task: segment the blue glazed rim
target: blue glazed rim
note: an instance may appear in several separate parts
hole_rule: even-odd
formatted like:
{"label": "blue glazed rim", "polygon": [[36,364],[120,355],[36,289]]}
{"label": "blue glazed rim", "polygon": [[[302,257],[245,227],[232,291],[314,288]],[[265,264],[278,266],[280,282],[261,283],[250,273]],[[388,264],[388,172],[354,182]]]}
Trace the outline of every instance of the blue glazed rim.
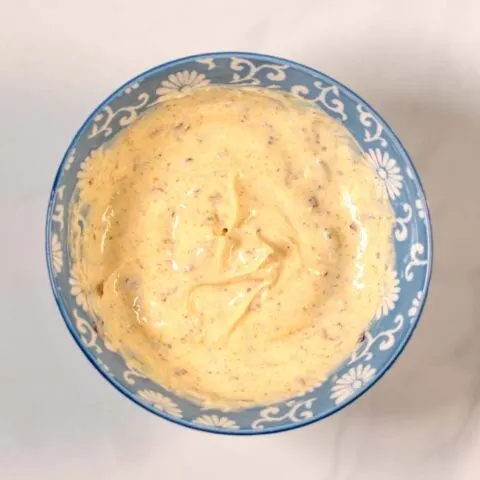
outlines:
{"label": "blue glazed rim", "polygon": [[[48,273],[51,287],[59,311],[69,332],[86,357],[99,373],[114,387],[126,397],[144,409],[166,420],[195,430],[226,435],[242,436],[257,435],[263,435],[296,429],[324,419],[345,408],[367,392],[379,381],[392,366],[404,350],[419,322],[428,298],[433,262],[433,241],[431,217],[423,186],[415,166],[403,144],[390,126],[376,110],[367,102],[344,84],[317,70],[294,61],[271,55],[238,51],[227,51],[225,52],[213,52],[197,54],[184,57],[155,66],[130,79],[118,88],[94,109],[77,132],[66,150],[58,169],[51,189],[47,212],[45,230],[45,250]],[[135,82],[140,82],[144,77],[166,68],[207,57],[222,58],[233,56],[241,56],[256,60],[280,62],[297,70],[302,70],[310,74],[324,78],[341,88],[347,96],[366,105],[390,133],[398,149],[402,151],[414,175],[419,188],[419,192],[424,199],[428,254],[425,277],[423,288],[424,295],[419,310],[417,320],[411,327],[383,367],[378,371],[374,379],[351,397],[343,404],[333,407],[319,415],[298,423],[267,428],[260,430],[244,430],[236,431],[200,425],[182,419],[169,417],[161,411],[155,409],[149,404],[137,398],[125,387],[99,367],[95,358],[82,342],[79,336],[73,327],[59,291],[54,280],[51,250],[49,239],[49,233],[58,184],[70,151],[95,115],[107,104],[116,97],[129,85]]]}

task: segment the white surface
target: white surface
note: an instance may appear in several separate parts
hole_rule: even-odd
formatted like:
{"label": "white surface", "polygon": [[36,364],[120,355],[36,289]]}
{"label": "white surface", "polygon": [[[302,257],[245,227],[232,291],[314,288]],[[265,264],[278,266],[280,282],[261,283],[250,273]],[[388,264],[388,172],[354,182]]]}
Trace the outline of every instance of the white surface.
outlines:
{"label": "white surface", "polygon": [[[221,0],[92,1],[50,1],[0,0],[0,203],[2,226],[0,238],[2,327],[0,334],[0,479],[200,479],[397,480],[473,480],[479,478],[480,418],[480,263],[477,246],[480,229],[478,138],[480,134],[480,29],[480,3],[476,1],[389,1],[250,0],[238,3]],[[63,151],[87,115],[108,93],[134,75],[154,65],[186,54],[222,49],[250,50],[280,55],[311,65],[346,83],[379,110],[402,138],[423,179],[434,220],[435,258],[434,276],[428,306],[418,329],[401,359],[375,388],[350,407],[323,422],[289,433],[247,438],[217,436],[191,431],[154,417],[121,396],[96,373],[68,335],[50,293],[43,254],[44,217],[51,184]]]}

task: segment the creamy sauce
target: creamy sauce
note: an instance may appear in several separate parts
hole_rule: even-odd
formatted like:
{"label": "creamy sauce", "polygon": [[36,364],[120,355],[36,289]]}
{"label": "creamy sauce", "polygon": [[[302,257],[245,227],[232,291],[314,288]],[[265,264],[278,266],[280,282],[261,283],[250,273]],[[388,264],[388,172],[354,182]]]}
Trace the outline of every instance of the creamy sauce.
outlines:
{"label": "creamy sauce", "polygon": [[91,309],[100,321],[102,334],[127,361],[154,380],[181,395],[209,407],[234,409],[279,401],[317,386],[351,353],[379,307],[383,282],[392,263],[392,211],[372,172],[365,165],[344,128],[304,102],[282,93],[214,87],[172,97],[148,112],[123,132],[106,148],[93,152],[79,175],[78,202],[71,206],[72,222],[71,253]]}

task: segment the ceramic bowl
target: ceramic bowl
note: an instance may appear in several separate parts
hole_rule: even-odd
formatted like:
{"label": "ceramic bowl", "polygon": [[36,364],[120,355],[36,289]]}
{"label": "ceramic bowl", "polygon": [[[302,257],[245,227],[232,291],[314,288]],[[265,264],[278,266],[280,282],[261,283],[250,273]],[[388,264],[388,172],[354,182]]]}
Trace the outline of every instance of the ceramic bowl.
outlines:
{"label": "ceramic bowl", "polygon": [[[46,223],[46,255],[52,290],[65,323],[79,347],[99,372],[123,394],[139,405],[159,416],[182,425],[206,431],[235,434],[255,434],[283,431],[305,425],[326,417],[346,406],[368,390],[389,368],[405,347],[418,322],[426,299],[432,264],[432,237],[430,219],[424,193],[417,173],[406,151],[390,127],[365,101],[339,82],[315,70],[288,60],[253,53],[214,53],[188,57],[170,62],[143,73],[118,89],[93,112],[75,136],[62,161],[52,187]],[[363,341],[339,369],[320,386],[304,395],[276,404],[233,412],[226,412],[202,408],[174,394],[127,366],[119,355],[111,351],[98,335],[86,308],[85,294],[78,280],[78,272],[71,266],[67,243],[67,233],[69,229],[68,205],[82,169],[82,163],[89,153],[111,139],[163,96],[171,92],[200,88],[214,84],[258,86],[290,92],[310,100],[331,117],[343,123],[365,152],[365,160],[383,183],[396,215],[393,239],[396,252],[396,267],[391,289],[387,291]]]}

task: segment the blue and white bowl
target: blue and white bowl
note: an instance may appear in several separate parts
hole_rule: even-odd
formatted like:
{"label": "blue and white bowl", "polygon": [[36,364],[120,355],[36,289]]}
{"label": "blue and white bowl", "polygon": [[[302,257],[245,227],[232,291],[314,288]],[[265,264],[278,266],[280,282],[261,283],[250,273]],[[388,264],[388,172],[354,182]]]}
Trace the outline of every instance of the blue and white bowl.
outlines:
{"label": "blue and white bowl", "polygon": [[[213,53],[184,58],[153,68],[130,81],[107,98],[89,117],[74,138],[61,163],[52,188],[46,223],[46,256],[51,285],[59,308],[67,327],[83,352],[100,373],[122,393],[139,405],[164,418],[182,425],[212,432],[236,434],[257,434],[283,431],[311,423],[328,416],[346,406],[370,388],[389,368],[405,347],[417,324],[426,299],[432,266],[432,238],[430,218],[422,186],[411,160],[397,137],[381,117],[364,101],[342,84],[315,70],[285,59],[250,53]],[[384,184],[396,216],[393,236],[396,253],[396,269],[393,287],[387,292],[364,340],[340,368],[319,387],[302,396],[277,404],[234,412],[226,412],[202,408],[174,394],[128,367],[119,355],[111,351],[97,334],[92,321],[85,309],[85,295],[70,262],[67,239],[69,226],[68,206],[84,160],[92,150],[107,142],[163,96],[173,91],[199,88],[214,84],[237,85],[253,85],[286,91],[311,100],[328,115],[344,124],[365,152],[368,163]]]}

